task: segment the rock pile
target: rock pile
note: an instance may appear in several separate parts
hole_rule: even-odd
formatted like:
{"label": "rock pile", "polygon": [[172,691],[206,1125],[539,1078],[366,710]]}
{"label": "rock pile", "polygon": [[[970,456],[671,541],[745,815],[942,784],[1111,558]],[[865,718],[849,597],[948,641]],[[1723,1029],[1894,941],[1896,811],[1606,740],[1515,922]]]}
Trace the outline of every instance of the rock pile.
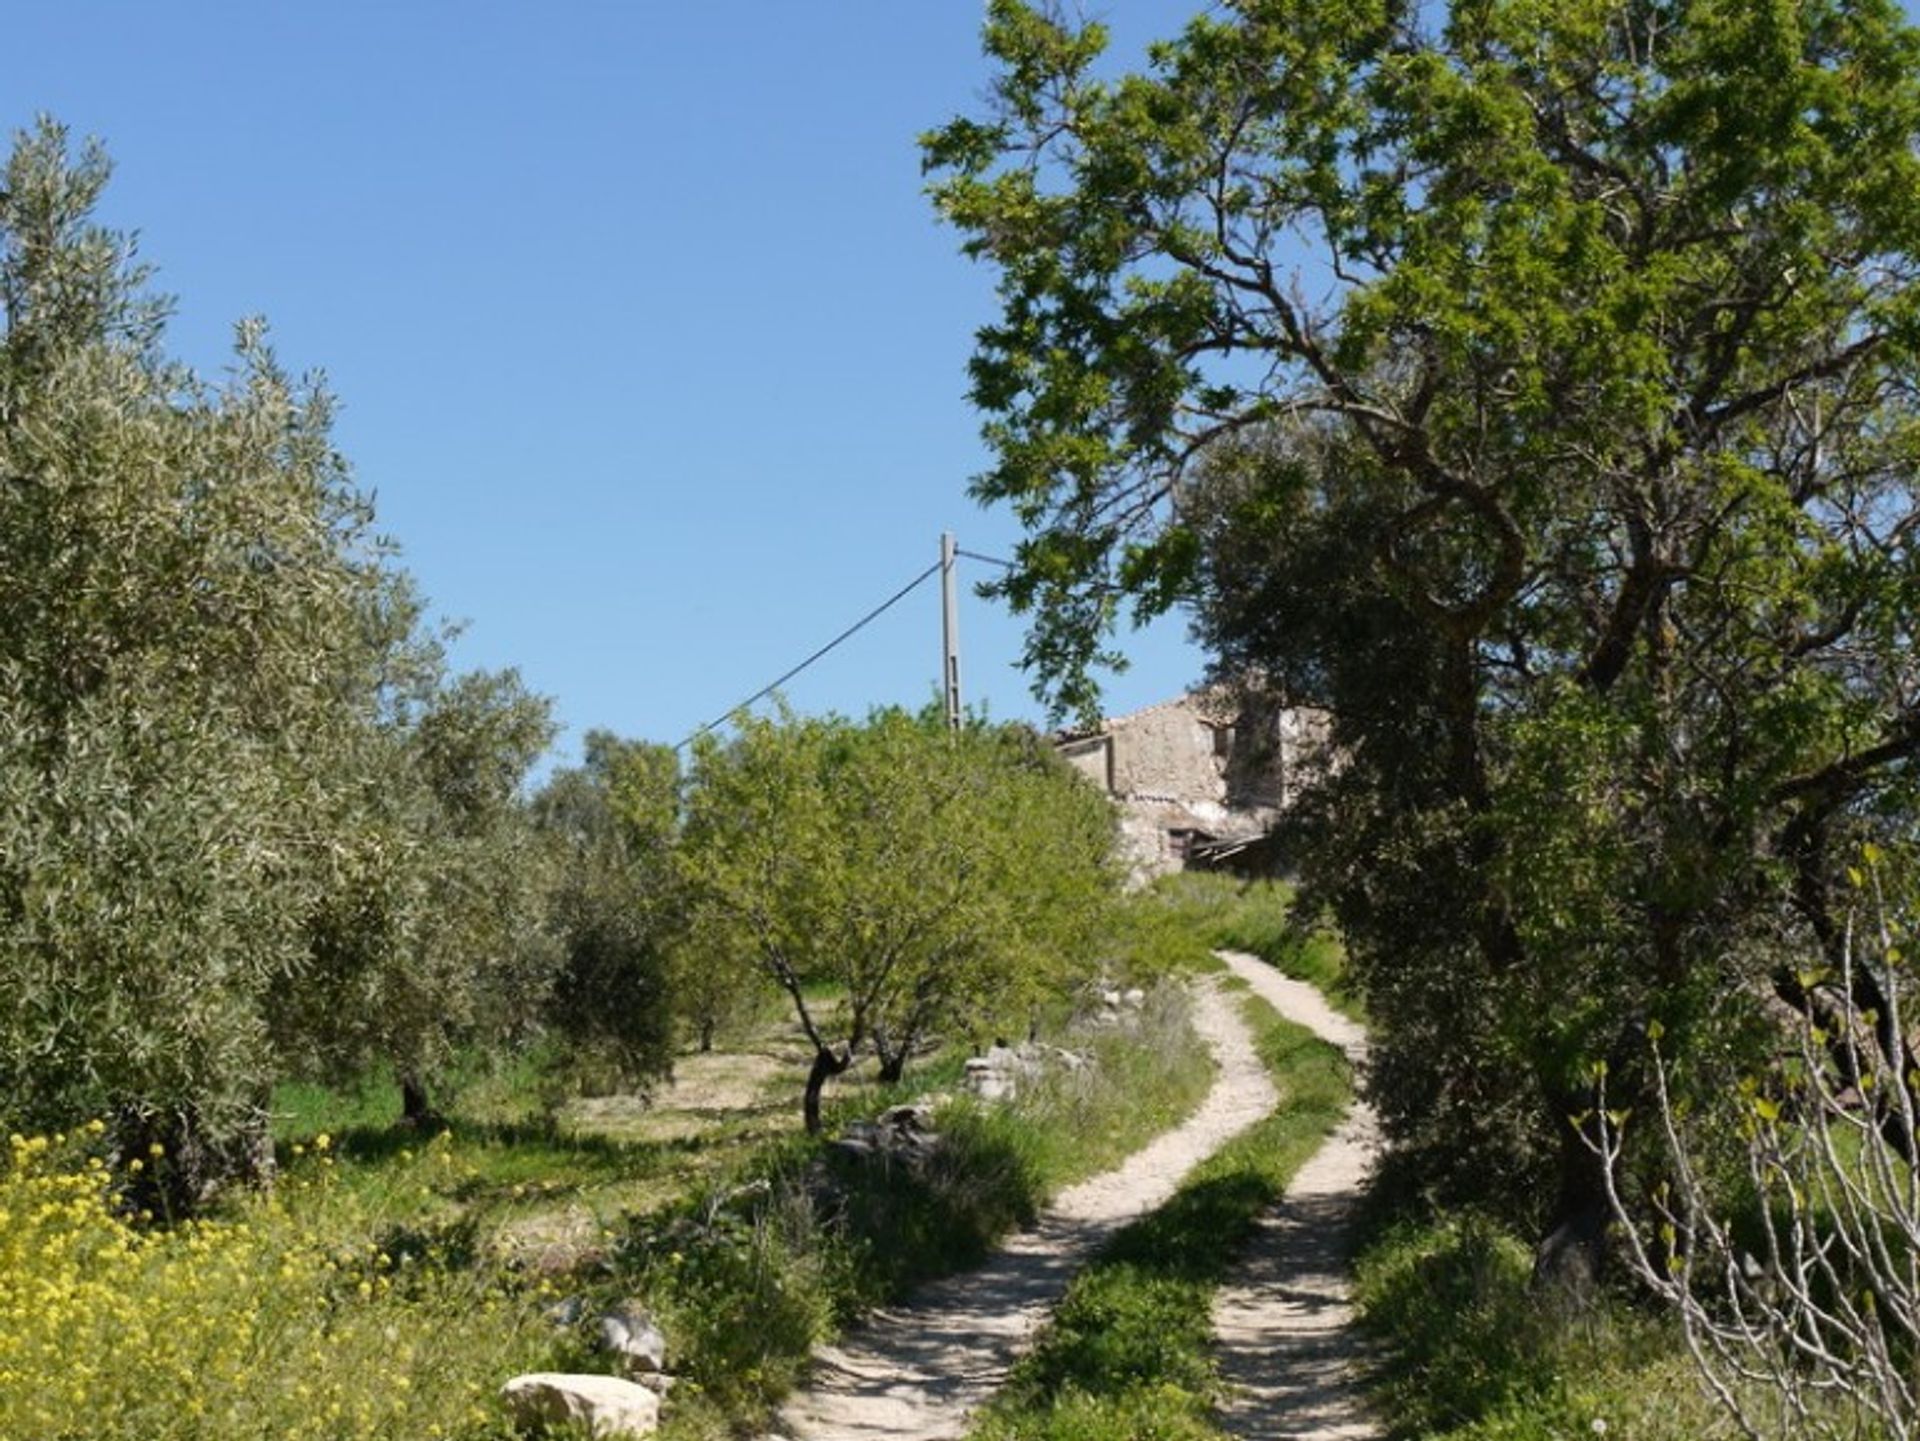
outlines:
{"label": "rock pile", "polygon": [[879,1156],[913,1163],[924,1159],[937,1149],[941,1137],[933,1126],[933,1109],[928,1104],[909,1104],[891,1108],[870,1121],[858,1121],[848,1124],[830,1148],[837,1153],[861,1159]]}
{"label": "rock pile", "polygon": [[965,1086],[972,1094],[989,1101],[1011,1100],[1016,1097],[1021,1086],[1032,1081],[1049,1068],[1077,1071],[1088,1065],[1088,1058],[1083,1054],[1060,1047],[1036,1042],[1025,1042],[1017,1048],[997,1043],[982,1055],[969,1059],[965,1064]]}
{"label": "rock pile", "polygon": [[1102,986],[1093,993],[1095,1006],[1088,1020],[1094,1025],[1113,1025],[1119,1023],[1130,1012],[1137,1012],[1144,1006],[1146,995],[1143,989]]}

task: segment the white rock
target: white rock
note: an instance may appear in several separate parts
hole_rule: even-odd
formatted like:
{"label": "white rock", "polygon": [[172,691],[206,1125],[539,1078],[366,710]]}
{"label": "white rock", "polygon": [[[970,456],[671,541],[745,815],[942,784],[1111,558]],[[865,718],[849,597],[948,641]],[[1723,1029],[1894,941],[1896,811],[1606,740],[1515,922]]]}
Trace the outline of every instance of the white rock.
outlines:
{"label": "white rock", "polygon": [[982,1055],[971,1058],[965,1062],[964,1079],[967,1089],[980,1098],[987,1100],[1008,1100],[1015,1096],[1020,1075],[1032,1075],[1037,1068],[1013,1049],[997,1042]]}
{"label": "white rock", "polygon": [[1017,1088],[1013,1078],[1004,1072],[996,1070],[986,1070],[975,1074],[970,1072],[968,1080],[975,1094],[982,1100],[991,1101],[1011,1100],[1017,1095]]}
{"label": "white rock", "polygon": [[646,1309],[633,1302],[610,1310],[600,1321],[600,1340],[603,1348],[621,1357],[627,1369],[654,1372],[665,1371],[666,1339]]}
{"label": "white rock", "polygon": [[591,1436],[598,1438],[645,1437],[658,1429],[659,1397],[647,1387],[611,1376],[555,1373],[533,1373],[511,1379],[500,1394],[517,1427],[528,1430],[571,1422],[585,1424]]}

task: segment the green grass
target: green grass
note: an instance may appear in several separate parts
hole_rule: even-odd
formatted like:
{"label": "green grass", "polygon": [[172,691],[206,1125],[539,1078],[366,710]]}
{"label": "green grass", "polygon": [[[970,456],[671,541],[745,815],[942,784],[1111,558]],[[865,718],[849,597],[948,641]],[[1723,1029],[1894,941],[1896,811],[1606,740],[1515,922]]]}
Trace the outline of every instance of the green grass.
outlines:
{"label": "green grass", "polygon": [[1146,895],[1163,912],[1165,925],[1194,944],[1246,952],[1263,959],[1284,974],[1318,987],[1337,1010],[1357,1021],[1365,1022],[1364,1007],[1347,974],[1344,950],[1337,935],[1330,928],[1298,913],[1294,888],[1280,881],[1245,880],[1225,874],[1185,872],[1163,878]]}
{"label": "green grass", "polygon": [[1547,1307],[1529,1290],[1531,1251],[1514,1236],[1479,1216],[1454,1216],[1393,1225],[1363,1250],[1357,1269],[1356,1295],[1362,1324],[1375,1340],[1382,1360],[1376,1398],[1394,1436],[1469,1441],[1540,1441],[1601,1435],[1644,1441],[1699,1441],[1734,1434],[1724,1417],[1702,1394],[1676,1331],[1661,1318],[1643,1312],[1619,1297],[1604,1297],[1575,1315]]}
{"label": "green grass", "polygon": [[[638,1295],[662,1313],[681,1385],[670,1409],[668,1438],[720,1436],[756,1423],[793,1380],[811,1347],[873,1303],[975,1261],[1062,1186],[1107,1167],[1189,1113],[1212,1082],[1213,1064],[1186,1022],[1181,986],[1153,987],[1153,977],[1214,968],[1205,944],[1162,899],[1144,898],[1137,909],[1142,938],[1116,943],[1127,983],[1150,985],[1150,1000],[1130,1027],[1051,1032],[1049,1038],[1092,1058],[1084,1069],[1055,1068],[1007,1108],[951,1099],[939,1111],[947,1146],[923,1169],[856,1162],[795,1131],[800,1076],[725,1110],[687,1112],[694,1135],[609,1115],[605,1131],[567,1121],[536,1064],[465,1068],[434,1096],[450,1123],[445,1135],[425,1136],[401,1126],[398,1088],[382,1075],[345,1090],[291,1083],[276,1090],[274,1139],[285,1173],[271,1195],[232,1197],[216,1221],[264,1236],[287,1226],[332,1280],[271,1285],[274,1325],[322,1336],[341,1321],[339,1288],[367,1283],[374,1295],[350,1365],[310,1373],[281,1387],[292,1397],[306,1384],[353,1409],[361,1379],[410,1356],[417,1402],[338,1427],[341,1436],[444,1436],[472,1441],[505,1433],[490,1390],[516,1369],[598,1369],[586,1329],[558,1330],[539,1313],[555,1295],[580,1296],[593,1306]],[[870,1115],[887,1104],[958,1084],[963,1052],[920,1058],[897,1088],[849,1077],[829,1088],[829,1122]],[[220,1321],[226,1293],[209,1291],[193,1335],[247,1334]],[[460,1349],[460,1362],[434,1360],[448,1345]],[[231,1434],[209,1423],[207,1441]]]}
{"label": "green grass", "polygon": [[1281,1107],[1197,1168],[1165,1207],[1123,1230],[1069,1288],[1049,1327],[974,1434],[983,1441],[1186,1441],[1218,1436],[1209,1419],[1219,1391],[1211,1351],[1211,1307],[1214,1292],[1264,1209],[1281,1196],[1293,1175],[1335,1126],[1352,1098],[1347,1064],[1339,1052],[1249,995],[1242,1003],[1256,1031],[1261,1055],[1281,1092]]}
{"label": "green grass", "polygon": [[1177,989],[1167,988],[1149,999],[1136,1027],[1071,1034],[1055,1038],[1094,1057],[1081,1071],[1053,1070],[1005,1107],[952,1098],[936,1112],[946,1144],[924,1168],[850,1159],[799,1136],[670,1210],[637,1222],[619,1260],[619,1282],[661,1306],[682,1384],[665,1437],[715,1436],[757,1425],[795,1382],[811,1349],[865,1310],[926,1280],[977,1263],[1000,1236],[1031,1218],[1058,1187],[1100,1170],[1190,1113],[1211,1084],[1213,1065],[1193,1036]]}

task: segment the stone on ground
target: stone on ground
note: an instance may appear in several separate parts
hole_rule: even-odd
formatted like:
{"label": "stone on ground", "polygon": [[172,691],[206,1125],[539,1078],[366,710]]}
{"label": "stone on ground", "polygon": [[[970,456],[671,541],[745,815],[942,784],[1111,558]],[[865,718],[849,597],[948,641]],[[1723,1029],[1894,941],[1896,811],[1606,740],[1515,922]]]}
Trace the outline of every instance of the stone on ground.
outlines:
{"label": "stone on ground", "polygon": [[630,1302],[612,1309],[600,1320],[600,1343],[603,1349],[616,1355],[628,1371],[665,1372],[666,1339],[648,1310],[637,1303]]}
{"label": "stone on ground", "polygon": [[513,1378],[503,1387],[501,1397],[518,1428],[532,1431],[567,1423],[584,1423],[593,1438],[646,1437],[658,1428],[660,1397],[642,1385],[611,1376],[586,1374],[534,1373]]}

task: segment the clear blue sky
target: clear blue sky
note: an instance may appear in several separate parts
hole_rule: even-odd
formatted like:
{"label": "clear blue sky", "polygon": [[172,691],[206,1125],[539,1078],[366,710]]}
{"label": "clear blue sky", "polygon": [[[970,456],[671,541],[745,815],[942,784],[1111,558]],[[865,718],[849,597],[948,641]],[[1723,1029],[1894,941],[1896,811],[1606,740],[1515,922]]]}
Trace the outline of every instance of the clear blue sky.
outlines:
{"label": "clear blue sky", "polygon": [[[1015,526],[964,494],[985,459],[963,384],[973,330],[992,315],[991,274],[965,260],[924,199],[915,136],[977,102],[986,80],[978,0],[756,0],[734,5],[336,0],[327,5],[52,1],[10,7],[4,40],[14,130],[43,110],[106,143],[118,166],[103,218],[141,233],[143,254],[180,305],[170,348],[203,370],[218,370],[233,320],[263,313],[289,369],[324,369],[343,406],[337,437],[437,614],[468,624],[455,656],[462,666],[517,666],[571,727],[674,741],[786,669],[932,561],[943,528],[977,551],[1006,554]],[[924,700],[939,678],[938,593],[931,583],[787,689],[806,711]],[[1017,662],[1020,622],[967,595],[961,621],[965,690],[999,717],[1038,716]],[[1176,694],[1205,664],[1174,621],[1130,642],[1136,667],[1109,688],[1115,712]],[[1199,0],[1116,0],[1117,54],[1174,29]]]}

